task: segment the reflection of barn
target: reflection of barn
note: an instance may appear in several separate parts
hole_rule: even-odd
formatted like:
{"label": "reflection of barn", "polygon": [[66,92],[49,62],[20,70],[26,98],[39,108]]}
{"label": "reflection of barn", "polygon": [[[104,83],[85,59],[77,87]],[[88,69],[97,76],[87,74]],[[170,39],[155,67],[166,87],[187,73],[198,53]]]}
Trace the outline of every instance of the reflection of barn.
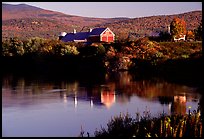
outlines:
{"label": "reflection of barn", "polygon": [[174,96],[174,99],[172,103],[171,110],[172,114],[186,114],[186,96]]}
{"label": "reflection of barn", "polygon": [[97,106],[103,106],[104,105],[101,101],[100,97],[96,96],[89,96],[85,95],[85,96],[80,95],[78,96],[77,94],[74,94],[70,95],[64,95],[63,99],[64,97],[64,102],[68,102],[67,101],[68,98],[72,98],[72,99],[74,102],[74,107],[77,108],[78,106],[79,100],[81,102],[86,101],[84,102],[89,102],[90,103],[90,107],[93,107],[94,105]]}
{"label": "reflection of barn", "polygon": [[183,95],[185,96],[180,96],[177,95],[173,96],[165,97],[159,96],[158,98],[161,104],[164,104],[169,105],[169,115],[170,113],[173,114],[186,114],[186,108],[187,96]]}
{"label": "reflection of barn", "polygon": [[113,102],[114,104],[116,100],[115,95],[115,91],[113,91],[103,90],[101,93],[101,101],[104,105],[105,104],[106,107],[109,108],[113,105]]}
{"label": "reflection of barn", "polygon": [[[94,105],[97,106],[104,106],[108,108],[110,108],[111,107],[113,103],[115,103],[116,100],[115,95],[115,91],[111,89],[108,87],[102,87],[100,91],[99,90],[97,91],[93,89],[94,90],[89,90],[89,93],[88,93],[85,91],[79,93],[78,91],[78,93],[76,92],[72,94],[66,95],[68,94],[61,95],[64,100],[65,104],[67,101],[67,97],[70,98],[72,98],[74,102],[74,106],[77,107],[78,105],[78,101],[88,101],[90,102],[90,106],[93,107]],[[92,95],[87,95],[90,93]]]}

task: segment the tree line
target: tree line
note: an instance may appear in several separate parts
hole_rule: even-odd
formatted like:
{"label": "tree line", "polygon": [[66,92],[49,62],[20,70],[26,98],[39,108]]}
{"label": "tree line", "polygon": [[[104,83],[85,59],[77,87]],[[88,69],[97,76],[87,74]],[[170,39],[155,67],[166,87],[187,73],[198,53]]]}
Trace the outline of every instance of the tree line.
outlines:
{"label": "tree line", "polygon": [[16,37],[12,38],[11,38],[2,42],[2,55],[5,56],[16,56],[31,55],[40,56],[53,55],[57,56],[70,55],[78,55],[79,53],[75,45],[72,44],[74,43],[65,43],[58,40],[50,39],[45,39],[37,37],[31,38],[27,40],[21,40]]}

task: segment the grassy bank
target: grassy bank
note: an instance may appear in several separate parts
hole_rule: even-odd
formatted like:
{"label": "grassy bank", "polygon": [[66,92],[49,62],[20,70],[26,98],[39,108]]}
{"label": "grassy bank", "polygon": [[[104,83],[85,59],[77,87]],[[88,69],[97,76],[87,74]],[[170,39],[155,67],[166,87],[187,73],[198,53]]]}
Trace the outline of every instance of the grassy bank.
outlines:
{"label": "grassy bank", "polygon": [[102,127],[101,128],[100,130],[95,131],[95,136],[98,137],[126,137],[130,138],[135,137],[203,137],[202,130],[202,125],[200,113],[194,112],[193,113],[184,115],[175,115],[167,116],[161,115],[160,117],[156,118],[151,118],[147,116],[143,117],[140,118],[139,114],[137,112],[135,118],[131,117],[128,113],[123,115],[117,116],[113,118],[109,121],[107,125],[107,129]]}

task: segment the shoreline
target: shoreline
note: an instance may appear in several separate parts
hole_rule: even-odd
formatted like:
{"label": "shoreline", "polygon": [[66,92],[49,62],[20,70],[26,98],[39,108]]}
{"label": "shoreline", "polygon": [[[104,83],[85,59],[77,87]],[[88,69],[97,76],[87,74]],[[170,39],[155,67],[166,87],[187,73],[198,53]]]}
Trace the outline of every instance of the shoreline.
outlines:
{"label": "shoreline", "polygon": [[52,61],[49,59],[39,62],[33,59],[25,59],[21,57],[17,58],[18,59],[9,57],[8,59],[6,58],[3,59],[2,73],[3,75],[9,73],[19,75],[26,75],[26,76],[38,74],[40,75],[57,76],[60,78],[62,76],[72,76],[74,79],[74,76],[87,77],[90,75],[98,75],[102,76],[107,73],[112,74],[120,72],[127,71],[132,74],[138,75],[139,78],[146,78],[157,77],[165,79],[171,81],[181,83],[192,84],[198,86],[202,86],[203,79],[202,78],[203,72],[202,74],[203,69],[202,62],[202,57],[194,59],[174,60],[169,60],[159,65],[152,66],[148,63],[144,62],[145,63],[140,63],[139,67],[136,68],[134,67],[128,70],[109,71],[104,67],[97,60],[89,61],[85,61],[78,59],[72,60],[68,58]]}

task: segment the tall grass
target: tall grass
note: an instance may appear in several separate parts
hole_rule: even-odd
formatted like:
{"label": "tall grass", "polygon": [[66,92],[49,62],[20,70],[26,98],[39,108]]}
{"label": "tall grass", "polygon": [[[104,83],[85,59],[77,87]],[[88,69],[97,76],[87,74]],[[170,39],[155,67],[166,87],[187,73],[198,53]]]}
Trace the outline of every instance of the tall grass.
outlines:
{"label": "tall grass", "polygon": [[164,115],[159,116],[161,117],[155,118],[156,117],[152,118],[146,116],[141,118],[139,121],[138,115],[137,113],[135,118],[131,117],[128,113],[123,115],[117,116],[111,119],[107,124],[108,128],[106,129],[102,127],[101,130],[98,130],[94,133],[96,137],[203,137],[202,132],[202,125],[200,113],[193,111],[195,112],[189,114],[183,115],[170,115],[172,116]]}

